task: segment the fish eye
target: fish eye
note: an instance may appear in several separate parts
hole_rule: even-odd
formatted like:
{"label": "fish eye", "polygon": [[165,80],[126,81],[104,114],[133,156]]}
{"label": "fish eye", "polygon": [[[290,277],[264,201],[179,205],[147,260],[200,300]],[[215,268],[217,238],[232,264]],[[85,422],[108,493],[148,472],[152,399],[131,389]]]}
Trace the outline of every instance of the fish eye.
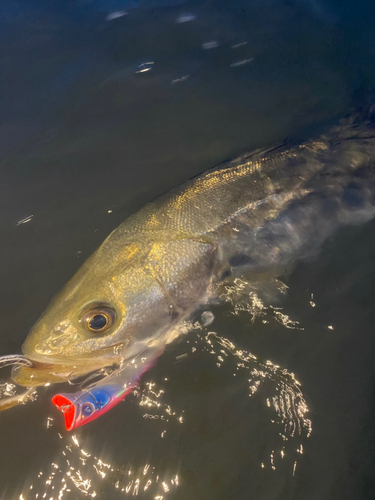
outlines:
{"label": "fish eye", "polygon": [[114,310],[110,308],[106,307],[99,307],[90,310],[84,313],[80,321],[83,325],[88,331],[100,333],[109,329],[113,324],[115,320],[116,316]]}

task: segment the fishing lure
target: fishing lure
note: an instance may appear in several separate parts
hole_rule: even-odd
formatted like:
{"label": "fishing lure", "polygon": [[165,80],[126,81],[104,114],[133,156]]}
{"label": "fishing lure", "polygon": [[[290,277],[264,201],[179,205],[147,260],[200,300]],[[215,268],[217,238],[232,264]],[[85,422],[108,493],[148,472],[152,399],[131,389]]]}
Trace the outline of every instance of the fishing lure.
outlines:
{"label": "fishing lure", "polygon": [[[109,374],[104,369],[94,373],[80,385],[81,386],[101,374],[102,378],[75,392],[69,393],[60,393],[53,396],[52,403],[63,413],[66,429],[70,431],[90,422],[107,412],[125,398],[137,384],[142,375],[152,367],[156,361],[154,349],[146,350],[139,355],[129,360],[126,360]],[[26,402],[31,392],[35,391],[35,388],[27,388],[25,392],[20,395],[8,397],[0,401],[0,409],[5,409],[18,404]],[[23,356],[18,355],[0,357],[0,367],[16,365],[32,366],[32,362]],[[164,348],[159,351],[157,358],[162,354]]]}
{"label": "fishing lure", "polygon": [[[52,398],[52,402],[64,415],[66,429],[69,431],[88,423],[102,415],[108,411],[124,399],[132,390],[137,384],[142,375],[152,367],[156,363],[155,350],[146,350],[136,357],[128,361],[98,382],[94,383],[82,390],[72,393],[65,393],[57,394]],[[158,353],[157,358],[161,355],[164,350],[163,347]]]}
{"label": "fishing lure", "polygon": [[99,383],[89,388],[73,393],[66,393],[56,394],[52,399],[52,403],[63,413],[65,422],[66,429],[70,431],[76,428],[92,421],[106,412],[125,398],[137,382],[132,383],[126,380],[128,374],[123,370],[113,376],[106,377]]}

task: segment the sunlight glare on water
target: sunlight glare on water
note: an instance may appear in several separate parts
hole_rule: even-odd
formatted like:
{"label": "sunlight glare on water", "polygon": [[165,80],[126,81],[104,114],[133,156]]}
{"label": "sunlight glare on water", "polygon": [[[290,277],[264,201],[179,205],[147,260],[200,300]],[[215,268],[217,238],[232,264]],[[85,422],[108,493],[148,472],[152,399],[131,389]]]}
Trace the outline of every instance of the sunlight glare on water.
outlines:
{"label": "sunlight glare on water", "polygon": [[[260,468],[276,471],[281,461],[290,463],[290,474],[294,476],[299,461],[303,453],[303,443],[312,433],[312,422],[308,416],[309,410],[299,383],[294,374],[268,360],[261,360],[255,355],[238,347],[230,340],[208,329],[214,319],[211,311],[203,311],[200,321],[185,322],[180,326],[179,335],[191,334],[180,341],[180,347],[191,352],[189,362],[194,364],[194,354],[202,353],[207,358],[214,357],[217,370],[225,367],[227,373],[235,377],[247,379],[248,391],[247,396],[251,398],[260,392],[262,404],[269,409],[269,422],[278,429],[277,437],[270,440],[259,464]],[[58,434],[60,441],[60,451],[47,469],[42,469],[21,493],[20,500],[47,498],[51,500],[60,500],[75,490],[94,499],[104,484],[111,489],[119,491],[126,496],[151,495],[155,499],[165,499],[179,487],[179,475],[184,474],[177,466],[167,466],[146,461],[123,464],[115,463],[107,456],[98,456],[90,450],[89,446],[82,446],[76,433],[70,436]],[[134,403],[139,405],[141,412],[139,417],[149,422],[150,426],[158,424],[152,432],[161,438],[178,439],[179,431],[175,426],[170,427],[172,422],[187,426],[192,416],[188,406],[177,411],[168,395],[167,377],[160,376],[161,382],[151,381],[146,375],[134,392]],[[242,279],[227,289],[228,302],[233,303],[234,294],[242,294],[243,302],[241,308],[233,307],[233,313],[237,315],[241,312],[249,314],[252,321],[266,317],[267,313],[285,328],[297,328],[299,324],[280,311],[282,307],[274,308],[265,306],[255,292],[249,292],[248,301],[244,297],[243,292],[248,283]],[[57,432],[52,417],[47,417],[48,432]],[[176,357],[176,361],[189,356],[187,352]],[[116,411],[122,411],[122,403]]]}
{"label": "sunlight glare on water", "polygon": [[178,487],[179,482],[178,473],[170,474],[166,473],[157,466],[150,463],[121,465],[121,467],[111,463],[109,459],[93,455],[89,450],[82,447],[74,434],[70,439],[59,434],[61,441],[61,451],[51,463],[47,470],[42,470],[37,474],[37,478],[27,486],[19,496],[19,500],[25,500],[46,498],[54,500],[61,500],[71,493],[81,493],[94,499],[104,484],[128,496],[137,496],[145,492],[152,494],[154,498],[166,498],[166,494]]}

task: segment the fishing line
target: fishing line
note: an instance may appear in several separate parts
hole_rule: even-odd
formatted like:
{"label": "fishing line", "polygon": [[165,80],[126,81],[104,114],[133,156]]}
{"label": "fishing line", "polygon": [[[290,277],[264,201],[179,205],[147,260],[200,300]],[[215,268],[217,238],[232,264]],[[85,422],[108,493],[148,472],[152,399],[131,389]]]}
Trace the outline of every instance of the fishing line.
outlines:
{"label": "fishing line", "polygon": [[13,365],[22,365],[28,367],[32,367],[34,363],[23,355],[6,355],[1,357],[0,358],[0,368],[2,368]]}
{"label": "fishing line", "polygon": [[74,377],[74,371],[69,375],[68,380],[69,385],[74,386],[81,390],[86,389],[96,384],[103,379],[108,377],[114,373],[120,371],[120,366],[116,364],[114,365],[99,369],[92,372],[84,376],[84,378],[80,377]]}

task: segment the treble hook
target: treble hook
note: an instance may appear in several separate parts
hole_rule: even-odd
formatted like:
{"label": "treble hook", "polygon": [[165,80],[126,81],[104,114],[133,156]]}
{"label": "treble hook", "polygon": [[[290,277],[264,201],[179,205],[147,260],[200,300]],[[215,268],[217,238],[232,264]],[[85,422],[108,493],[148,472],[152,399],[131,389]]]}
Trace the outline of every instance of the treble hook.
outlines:
{"label": "treble hook", "polygon": [[[0,399],[0,411],[5,410],[19,404],[25,403],[30,396],[35,390],[34,388],[28,388],[21,394],[15,395],[8,397],[4,399]],[[15,365],[21,365],[29,367],[33,367],[33,362],[24,356],[22,355],[7,355],[0,357],[0,368],[4,368],[8,366]]]}

